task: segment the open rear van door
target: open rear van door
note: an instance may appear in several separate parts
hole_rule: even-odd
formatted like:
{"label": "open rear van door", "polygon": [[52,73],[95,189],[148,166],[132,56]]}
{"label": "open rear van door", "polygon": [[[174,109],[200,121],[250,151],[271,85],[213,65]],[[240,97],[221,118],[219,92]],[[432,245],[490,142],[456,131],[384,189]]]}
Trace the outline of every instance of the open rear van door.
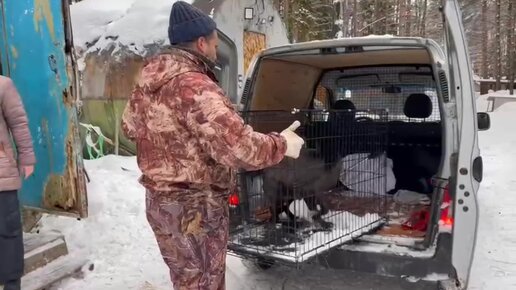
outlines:
{"label": "open rear van door", "polygon": [[217,53],[217,66],[215,69],[215,73],[219,82],[219,84],[227,94],[233,104],[236,104],[238,100],[238,64],[237,48],[234,42],[222,31],[218,30],[219,41],[219,45]]}
{"label": "open rear van door", "polygon": [[478,210],[477,193],[482,177],[482,163],[478,143],[478,134],[477,115],[471,65],[468,53],[467,39],[463,28],[461,11],[457,0],[443,0],[444,27],[446,36],[446,49],[448,61],[451,102],[456,102],[457,123],[459,138],[458,151],[452,161],[452,181],[450,185],[450,190],[454,197],[454,219],[453,230],[452,263],[455,269],[460,286],[466,288],[473,260],[476,241],[478,221]]}

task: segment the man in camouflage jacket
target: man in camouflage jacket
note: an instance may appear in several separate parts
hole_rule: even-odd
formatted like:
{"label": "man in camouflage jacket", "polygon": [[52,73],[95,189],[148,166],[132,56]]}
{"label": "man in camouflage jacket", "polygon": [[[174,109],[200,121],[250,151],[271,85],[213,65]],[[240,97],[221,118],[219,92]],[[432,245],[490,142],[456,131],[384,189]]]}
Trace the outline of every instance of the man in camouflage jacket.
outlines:
{"label": "man in camouflage jacket", "polygon": [[169,31],[170,41],[174,46],[163,54],[150,58],[142,71],[140,79],[124,112],[122,124],[125,134],[136,143],[138,164],[142,172],[141,182],[147,190],[146,206],[147,218],[154,232],[164,260],[170,269],[171,278],[175,288],[180,290],[199,289],[216,290],[225,289],[225,262],[228,237],[228,212],[227,197],[235,182],[233,169],[256,170],[278,164],[285,156],[297,158],[304,141],[294,133],[299,121],[280,133],[262,134],[245,125],[222,90],[217,84],[212,69],[216,57],[217,41],[216,26],[212,19],[199,10],[184,2],[175,2],[171,12]]}

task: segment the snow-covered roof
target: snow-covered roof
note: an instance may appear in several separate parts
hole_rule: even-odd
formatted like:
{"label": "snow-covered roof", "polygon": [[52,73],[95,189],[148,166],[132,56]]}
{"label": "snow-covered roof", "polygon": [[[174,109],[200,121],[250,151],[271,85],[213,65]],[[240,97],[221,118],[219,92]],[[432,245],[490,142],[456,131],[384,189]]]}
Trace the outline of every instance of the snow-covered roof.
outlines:
{"label": "snow-covered roof", "polygon": [[[145,46],[153,44],[163,44],[168,42],[168,24],[171,7],[176,0],[84,0],[70,6],[74,39],[74,44],[80,54],[114,48],[114,52],[124,47],[139,55],[145,55]],[[184,2],[192,3],[194,0],[188,0]]]}

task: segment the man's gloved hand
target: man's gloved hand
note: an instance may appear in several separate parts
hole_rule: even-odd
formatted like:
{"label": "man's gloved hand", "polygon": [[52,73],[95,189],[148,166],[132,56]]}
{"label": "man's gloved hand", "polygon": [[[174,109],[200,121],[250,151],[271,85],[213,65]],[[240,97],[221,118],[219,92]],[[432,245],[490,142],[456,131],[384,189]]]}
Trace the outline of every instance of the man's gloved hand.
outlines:
{"label": "man's gloved hand", "polygon": [[299,121],[295,121],[295,122],[282,132],[279,134],[285,138],[287,145],[287,149],[285,155],[286,156],[296,159],[299,157],[300,151],[302,147],[304,144],[304,140],[295,133],[294,131],[301,125]]}

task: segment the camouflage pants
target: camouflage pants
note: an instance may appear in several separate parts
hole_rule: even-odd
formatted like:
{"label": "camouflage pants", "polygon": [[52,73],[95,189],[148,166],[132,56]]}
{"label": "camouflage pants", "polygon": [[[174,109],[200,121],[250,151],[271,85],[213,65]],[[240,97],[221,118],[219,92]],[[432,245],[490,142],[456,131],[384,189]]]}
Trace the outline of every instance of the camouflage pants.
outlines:
{"label": "camouflage pants", "polygon": [[[176,290],[225,290],[226,251],[228,239],[228,206],[225,198],[215,197],[192,198],[188,200],[179,200],[173,197],[168,193],[158,193],[147,191],[146,208],[147,219],[155,234],[163,258],[170,270],[170,276]],[[181,196],[192,196],[190,192],[183,192]]]}

